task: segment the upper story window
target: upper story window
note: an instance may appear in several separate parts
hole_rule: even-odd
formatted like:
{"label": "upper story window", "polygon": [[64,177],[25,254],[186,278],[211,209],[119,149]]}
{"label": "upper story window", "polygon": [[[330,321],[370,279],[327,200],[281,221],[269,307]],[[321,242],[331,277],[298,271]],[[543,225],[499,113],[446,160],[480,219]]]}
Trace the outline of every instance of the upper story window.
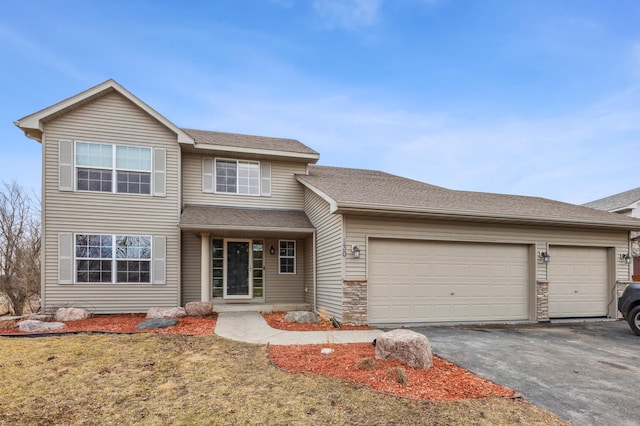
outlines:
{"label": "upper story window", "polygon": [[152,152],[151,148],[81,142],[76,142],[75,152],[76,182],[76,189],[82,191],[94,191],[139,194],[151,194]]}
{"label": "upper story window", "polygon": [[236,194],[258,196],[271,196],[271,163],[266,162],[226,159],[217,159],[205,157],[203,160],[202,176],[203,182],[203,192],[212,192],[224,194]]}
{"label": "upper story window", "polygon": [[259,195],[260,191],[260,168],[258,162],[227,160],[220,160],[216,159],[215,166],[216,192],[255,195]]}

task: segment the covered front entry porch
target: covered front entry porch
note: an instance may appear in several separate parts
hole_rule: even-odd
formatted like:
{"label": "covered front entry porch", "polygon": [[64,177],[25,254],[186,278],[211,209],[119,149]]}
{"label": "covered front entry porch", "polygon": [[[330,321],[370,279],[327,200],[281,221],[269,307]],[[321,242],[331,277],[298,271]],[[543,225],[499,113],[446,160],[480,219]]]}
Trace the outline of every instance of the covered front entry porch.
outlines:
{"label": "covered front entry porch", "polygon": [[314,252],[315,231],[303,211],[294,211],[186,206],[181,216],[180,227],[182,231],[182,303],[193,301],[212,301],[217,312],[223,312],[226,306],[233,307],[255,305],[258,310],[270,310],[270,305],[287,310],[312,307],[315,293]]}

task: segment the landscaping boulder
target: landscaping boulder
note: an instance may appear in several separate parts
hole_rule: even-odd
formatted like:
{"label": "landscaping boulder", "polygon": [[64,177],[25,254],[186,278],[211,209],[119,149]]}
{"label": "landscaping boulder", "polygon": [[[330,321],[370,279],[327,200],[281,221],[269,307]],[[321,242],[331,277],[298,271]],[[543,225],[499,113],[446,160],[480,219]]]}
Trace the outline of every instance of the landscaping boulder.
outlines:
{"label": "landscaping boulder", "polygon": [[86,319],[90,317],[90,312],[81,308],[77,308],[69,307],[67,308],[61,308],[56,311],[55,317],[56,321],[72,321]]}
{"label": "landscaping boulder", "polygon": [[65,323],[59,322],[46,322],[34,320],[25,320],[18,323],[18,330],[25,332],[36,332],[62,329],[66,327]]}
{"label": "landscaping boulder", "polygon": [[426,336],[409,330],[401,329],[396,329],[383,334],[376,339],[376,344],[375,355],[377,359],[397,359],[411,367],[429,370],[433,366],[431,346]]}
{"label": "landscaping boulder", "polygon": [[136,328],[141,330],[146,329],[151,329],[166,328],[178,324],[179,321],[175,318],[155,318],[153,319],[146,320],[136,326]]}
{"label": "landscaping boulder", "polygon": [[312,312],[308,311],[292,311],[285,314],[284,320],[288,322],[299,323],[308,323],[315,324],[319,322],[317,313]]}
{"label": "landscaping boulder", "polygon": [[183,317],[187,315],[185,308],[181,307],[168,308],[154,307],[149,309],[147,313],[146,318],[152,319],[157,318],[178,318]]}
{"label": "landscaping boulder", "polygon": [[190,302],[185,305],[186,314],[190,316],[206,316],[211,315],[213,311],[213,307],[211,302]]}

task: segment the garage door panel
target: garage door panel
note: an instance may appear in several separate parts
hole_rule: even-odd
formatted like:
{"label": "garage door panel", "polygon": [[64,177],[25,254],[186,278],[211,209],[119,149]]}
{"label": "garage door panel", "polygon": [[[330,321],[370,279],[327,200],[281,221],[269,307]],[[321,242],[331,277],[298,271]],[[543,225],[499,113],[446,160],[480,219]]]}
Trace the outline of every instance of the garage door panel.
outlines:
{"label": "garage door panel", "polygon": [[549,281],[549,314],[551,318],[576,317],[595,317],[607,315],[608,295],[608,282],[607,249],[598,247],[550,246],[551,260],[548,267]]}
{"label": "garage door panel", "polygon": [[[528,319],[528,293],[529,283],[528,246],[520,245],[394,240],[371,240],[369,244],[369,323],[471,321],[514,320]],[[401,265],[406,271],[402,274],[395,275],[387,269],[380,268],[378,263]],[[397,294],[410,295],[409,299],[402,302],[397,298]],[[384,294],[378,290],[379,286],[385,288]],[[403,306],[399,311],[396,306]]]}

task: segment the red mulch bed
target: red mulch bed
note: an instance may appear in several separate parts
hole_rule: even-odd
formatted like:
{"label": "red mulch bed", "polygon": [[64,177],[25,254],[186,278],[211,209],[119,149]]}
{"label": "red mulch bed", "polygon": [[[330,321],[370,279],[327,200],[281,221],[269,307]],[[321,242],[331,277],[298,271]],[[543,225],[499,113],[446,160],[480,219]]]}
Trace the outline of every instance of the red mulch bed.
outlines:
{"label": "red mulch bed", "polygon": [[[318,374],[341,378],[350,383],[365,386],[374,390],[407,398],[436,401],[446,401],[494,396],[499,397],[516,397],[516,392],[481,378],[447,361],[433,356],[434,367],[428,371],[409,367],[397,360],[375,360],[375,348],[369,343],[359,343],[357,344],[306,345],[292,346],[269,346],[269,357],[274,364],[286,371],[305,374]],[[402,368],[406,374],[405,384],[398,383],[394,374],[395,368]],[[372,368],[362,369],[357,365],[364,359],[369,364],[375,364]],[[321,349],[328,347],[335,351],[327,356],[320,353]]]}
{"label": "red mulch bed", "polygon": [[[200,335],[209,335],[213,334],[217,318],[217,313],[207,317],[181,317],[177,325],[161,329],[157,329],[139,330],[134,327],[140,323],[146,320],[145,314],[128,314],[118,315],[114,314],[106,315],[95,315],[88,319],[64,322],[67,327],[62,329],[36,333],[76,332],[77,331],[102,331],[130,333],[135,332],[153,332],[171,334]],[[32,334],[34,333],[21,332],[16,329],[16,321],[2,321],[0,324],[0,334]]]}
{"label": "red mulch bed", "polygon": [[336,328],[328,321],[321,319],[319,323],[315,324],[299,324],[285,321],[284,318],[287,312],[273,312],[271,313],[262,313],[262,315],[270,326],[277,329],[292,331],[327,331],[350,330],[371,330],[372,328],[368,326],[355,326],[343,325],[339,328]]}
{"label": "red mulch bed", "polygon": [[[447,361],[434,356],[434,367],[428,371],[411,368],[396,360],[375,360],[375,348],[369,343],[358,344],[333,344],[286,346],[269,346],[269,357],[274,364],[287,371],[294,373],[325,375],[343,379],[350,383],[370,388],[377,391],[414,399],[441,401],[479,398],[491,396],[504,397],[516,397],[516,392],[483,379]],[[47,333],[85,331],[136,332],[152,332],[172,334],[199,335],[212,335],[216,324],[217,314],[207,317],[181,317],[177,325],[163,329],[138,330],[134,327],[145,320],[145,314],[125,314],[123,315],[94,315],[91,319],[65,322],[67,328]],[[329,323],[311,324],[296,324],[285,322],[283,311],[263,315],[271,327],[297,331],[314,330],[332,330],[340,332]],[[0,334],[30,334],[16,330],[17,321],[0,321]],[[396,369],[403,369],[406,374],[406,383],[400,383],[393,374]],[[336,351],[329,355],[320,354],[321,348],[329,347]],[[354,327],[344,326],[339,330],[370,329],[370,327]],[[365,359],[370,368],[362,368],[357,365]]]}

